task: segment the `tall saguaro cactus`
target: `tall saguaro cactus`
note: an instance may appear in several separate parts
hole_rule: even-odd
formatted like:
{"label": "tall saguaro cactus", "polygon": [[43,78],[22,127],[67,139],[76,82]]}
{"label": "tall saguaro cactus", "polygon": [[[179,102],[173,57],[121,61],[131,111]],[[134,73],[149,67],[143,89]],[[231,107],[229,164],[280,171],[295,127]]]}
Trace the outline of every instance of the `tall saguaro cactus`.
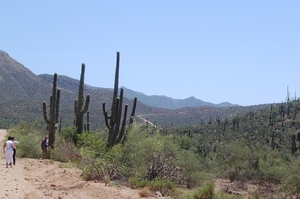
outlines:
{"label": "tall saguaro cactus", "polygon": [[[81,74],[79,84],[78,97],[75,101],[74,107],[75,113],[75,118],[76,134],[81,134],[83,129],[83,116],[88,110],[90,99],[90,95],[87,95],[85,99],[84,98],[83,94],[84,86],[84,80],[85,68],[85,64],[82,64],[81,70]],[[75,135],[75,140],[75,144],[77,140],[77,136]]]}
{"label": "tall saguaro cactus", "polygon": [[49,137],[49,146],[52,148],[54,148],[55,144],[55,131],[58,124],[59,112],[59,107],[60,93],[60,89],[57,88],[57,75],[55,72],[53,78],[52,94],[50,97],[50,109],[49,118],[48,120],[47,113],[46,102],[44,101],[42,105],[43,105],[43,114],[44,120],[47,124],[48,125]]}
{"label": "tall saguaro cactus", "polygon": [[[109,132],[107,144],[108,148],[110,148],[119,143],[123,142],[126,138],[125,130],[126,128],[126,121],[128,106],[126,103],[124,106],[123,121],[122,118],[122,110],[123,96],[123,92],[124,92],[122,88],[120,90],[120,96],[118,96],[118,92],[119,70],[119,66],[120,56],[119,52],[117,52],[116,63],[115,78],[112,103],[111,111],[111,115],[109,116],[105,109],[105,102],[102,103],[102,107],[106,125],[109,130]],[[133,106],[129,122],[129,125],[133,123],[136,106],[137,102],[137,98],[134,98]]]}

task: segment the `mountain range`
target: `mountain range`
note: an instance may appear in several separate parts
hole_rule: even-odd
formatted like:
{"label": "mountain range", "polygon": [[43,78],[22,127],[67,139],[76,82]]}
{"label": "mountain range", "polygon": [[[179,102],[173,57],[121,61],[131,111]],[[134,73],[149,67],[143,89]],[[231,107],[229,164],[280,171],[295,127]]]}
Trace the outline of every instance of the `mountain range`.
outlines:
{"label": "mountain range", "polygon": [[[52,87],[53,74],[45,74],[37,75],[20,63],[11,57],[5,52],[0,50],[0,106],[1,110],[0,117],[0,128],[6,128],[10,125],[16,124],[22,121],[31,122],[36,121],[43,124],[42,109],[42,102],[45,101],[48,106]],[[132,106],[134,97],[138,98],[136,110],[136,122],[144,122],[147,120],[155,123],[160,126],[174,125],[179,126],[196,124],[217,117],[230,117],[237,114],[251,111],[255,111],[270,105],[240,106],[231,104],[227,102],[219,104],[215,104],[203,101],[192,97],[185,99],[172,99],[171,97],[155,95],[149,96],[123,87],[124,91],[124,103],[129,104],[129,113]],[[74,115],[74,101],[77,97],[79,80],[58,74],[58,86],[61,90],[60,113],[64,126],[68,126],[73,125]],[[108,88],[95,87],[90,85],[85,85],[84,95],[91,94],[91,102],[89,107],[90,123],[91,130],[104,127],[104,119],[102,111],[102,102],[106,102],[109,107],[112,100],[112,89]],[[78,78],[80,75],[80,68],[78,68]]]}

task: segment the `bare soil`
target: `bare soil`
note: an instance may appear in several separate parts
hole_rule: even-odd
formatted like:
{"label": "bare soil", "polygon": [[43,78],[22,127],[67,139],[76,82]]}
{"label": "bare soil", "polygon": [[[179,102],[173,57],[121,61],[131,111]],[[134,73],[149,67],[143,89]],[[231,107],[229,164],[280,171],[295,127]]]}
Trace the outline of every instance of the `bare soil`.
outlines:
{"label": "bare soil", "polygon": [[[90,199],[94,198],[109,199],[136,199],[141,198],[139,195],[140,190],[124,186],[109,186],[102,183],[90,181],[86,181],[80,177],[81,171],[76,168],[68,168],[61,163],[48,160],[21,158],[16,158],[16,165],[11,168],[6,168],[4,154],[2,150],[0,154],[1,159],[0,166],[0,198],[23,199],[76,199]],[[2,148],[6,134],[6,130],[0,130],[0,142]],[[147,199],[153,199],[158,197],[153,194]]]}

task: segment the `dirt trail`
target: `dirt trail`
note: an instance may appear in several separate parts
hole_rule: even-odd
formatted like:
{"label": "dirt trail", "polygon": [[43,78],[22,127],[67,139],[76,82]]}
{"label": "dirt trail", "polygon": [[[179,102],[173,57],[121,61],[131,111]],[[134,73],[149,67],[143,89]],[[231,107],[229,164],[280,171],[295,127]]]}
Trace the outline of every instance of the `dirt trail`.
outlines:
{"label": "dirt trail", "polygon": [[[75,168],[67,168],[58,162],[51,162],[48,160],[42,160],[23,158],[17,158],[16,165],[11,168],[5,168],[5,160],[3,151],[1,151],[0,174],[0,199],[4,198],[17,199],[59,199],[90,199],[94,198],[109,199],[134,199],[141,198],[138,193],[140,191],[136,189],[130,189],[129,187],[119,186],[107,186],[103,183],[87,181],[83,180],[80,176],[80,171]],[[6,130],[0,130],[0,142],[2,148],[6,134]],[[148,199],[153,199],[157,197],[148,197]]]}

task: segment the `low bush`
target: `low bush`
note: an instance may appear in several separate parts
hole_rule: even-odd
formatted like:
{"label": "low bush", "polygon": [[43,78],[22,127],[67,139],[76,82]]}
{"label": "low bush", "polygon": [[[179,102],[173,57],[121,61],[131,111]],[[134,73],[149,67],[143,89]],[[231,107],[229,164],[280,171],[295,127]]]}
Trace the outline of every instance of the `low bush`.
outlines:
{"label": "low bush", "polygon": [[214,189],[214,184],[211,182],[208,183],[204,186],[200,188],[193,193],[187,196],[186,199],[214,199],[214,194],[215,196]]}
{"label": "low bush", "polygon": [[130,178],[129,181],[130,186],[133,187],[139,188],[140,187],[144,188],[145,187],[149,188],[152,191],[158,191],[164,196],[169,195],[176,187],[175,183],[170,180],[166,179],[155,179],[151,180],[134,178]]}
{"label": "low bush", "polygon": [[41,141],[45,135],[43,131],[40,130],[41,127],[36,123],[28,124],[30,123],[23,123],[23,122],[11,128],[10,128],[8,132],[9,136],[12,136],[16,138],[19,143],[17,146],[17,154],[16,152],[17,157],[26,158],[33,158],[37,159],[42,157],[41,145]]}

